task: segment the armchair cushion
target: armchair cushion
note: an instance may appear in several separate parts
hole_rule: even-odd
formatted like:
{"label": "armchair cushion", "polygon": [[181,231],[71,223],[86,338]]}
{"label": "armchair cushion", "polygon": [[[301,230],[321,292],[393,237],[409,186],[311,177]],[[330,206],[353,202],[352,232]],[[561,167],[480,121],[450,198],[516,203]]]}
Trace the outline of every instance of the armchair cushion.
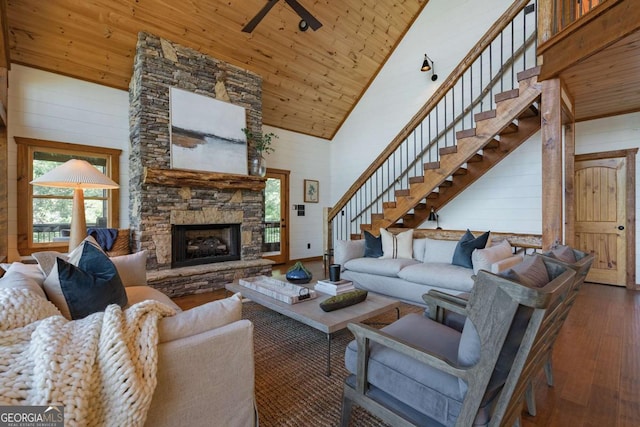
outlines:
{"label": "armchair cushion", "polygon": [[563,262],[570,264],[574,264],[577,260],[574,251],[571,247],[563,245],[555,245],[549,252],[544,254],[549,256],[554,257]]}
{"label": "armchair cushion", "polygon": [[549,275],[546,267],[544,263],[543,258],[537,255],[526,255],[522,262],[510,269],[505,271],[503,275],[526,286],[540,288],[545,286],[549,281]]}
{"label": "armchair cushion", "polygon": [[[440,418],[436,421],[446,424],[456,417],[460,410],[463,397],[456,377],[425,365],[410,357],[372,342],[369,363],[369,381],[372,385],[386,390],[397,399],[424,413],[437,414]],[[401,340],[405,340],[422,349],[438,355],[454,364],[457,359],[457,351],[461,333],[416,313],[403,316],[404,317],[381,330]],[[345,353],[345,363],[347,370],[354,374],[356,373],[357,345],[353,340],[348,346]]]}

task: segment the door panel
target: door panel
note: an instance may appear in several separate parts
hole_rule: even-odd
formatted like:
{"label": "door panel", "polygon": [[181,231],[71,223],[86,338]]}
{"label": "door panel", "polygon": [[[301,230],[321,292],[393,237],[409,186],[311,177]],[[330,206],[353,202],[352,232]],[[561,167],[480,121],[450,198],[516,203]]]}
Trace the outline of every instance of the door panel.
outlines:
{"label": "door panel", "polygon": [[626,232],[625,228],[626,220],[626,163],[625,158],[610,158],[612,159],[590,160],[576,162],[575,175],[575,196],[576,210],[575,245],[577,249],[586,252],[594,252],[595,258],[587,280],[592,282],[622,286],[626,286]]}
{"label": "door panel", "polygon": [[274,169],[267,169],[266,179],[264,216],[263,220],[264,228],[262,249],[264,258],[270,259],[279,264],[288,262],[288,243],[289,239],[288,228],[288,209],[289,179],[289,171]]}

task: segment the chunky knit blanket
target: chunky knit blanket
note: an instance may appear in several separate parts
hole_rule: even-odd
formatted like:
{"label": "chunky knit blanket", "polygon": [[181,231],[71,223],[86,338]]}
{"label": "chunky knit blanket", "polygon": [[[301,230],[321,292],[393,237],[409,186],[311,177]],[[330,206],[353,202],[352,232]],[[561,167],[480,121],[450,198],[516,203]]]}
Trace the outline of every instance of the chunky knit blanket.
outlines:
{"label": "chunky knit blanket", "polygon": [[64,405],[65,426],[143,426],[156,384],[158,321],[161,317],[175,314],[174,310],[156,301],[145,301],[122,311],[118,305],[110,305],[105,312],[96,313],[80,320],[70,321],[61,316],[53,304],[28,290],[20,289],[0,289],[0,405]]}

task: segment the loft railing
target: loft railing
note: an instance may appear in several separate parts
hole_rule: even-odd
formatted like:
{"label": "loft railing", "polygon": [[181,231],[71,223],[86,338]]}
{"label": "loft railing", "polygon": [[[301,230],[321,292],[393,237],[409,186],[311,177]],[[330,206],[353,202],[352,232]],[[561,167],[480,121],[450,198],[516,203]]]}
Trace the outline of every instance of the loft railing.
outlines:
{"label": "loft railing", "polygon": [[456,132],[475,127],[473,115],[495,109],[494,95],[517,87],[517,72],[536,66],[536,25],[535,0],[517,0],[510,7],[471,50],[421,109],[359,178],[329,212],[328,221],[333,239],[347,239],[353,234],[360,234],[360,225],[371,223],[371,214],[383,212],[383,203],[395,200],[395,190],[409,189],[409,178],[424,175],[423,164],[439,162],[439,149],[456,145]]}
{"label": "loft railing", "polygon": [[607,0],[553,0],[553,8],[552,15],[556,18],[553,20],[552,35],[558,34],[575,22],[581,19],[593,11],[599,6],[607,2]]}

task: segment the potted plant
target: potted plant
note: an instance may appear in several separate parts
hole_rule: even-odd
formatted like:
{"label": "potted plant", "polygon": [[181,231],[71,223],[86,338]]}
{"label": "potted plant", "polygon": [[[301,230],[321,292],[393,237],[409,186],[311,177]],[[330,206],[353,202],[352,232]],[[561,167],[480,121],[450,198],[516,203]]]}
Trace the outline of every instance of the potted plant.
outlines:
{"label": "potted plant", "polygon": [[256,150],[257,156],[251,160],[250,167],[250,174],[257,176],[265,176],[266,172],[266,159],[264,158],[264,154],[269,154],[275,151],[271,145],[274,138],[279,138],[275,133],[255,134],[247,128],[241,128],[245,135],[248,143],[252,145]]}

